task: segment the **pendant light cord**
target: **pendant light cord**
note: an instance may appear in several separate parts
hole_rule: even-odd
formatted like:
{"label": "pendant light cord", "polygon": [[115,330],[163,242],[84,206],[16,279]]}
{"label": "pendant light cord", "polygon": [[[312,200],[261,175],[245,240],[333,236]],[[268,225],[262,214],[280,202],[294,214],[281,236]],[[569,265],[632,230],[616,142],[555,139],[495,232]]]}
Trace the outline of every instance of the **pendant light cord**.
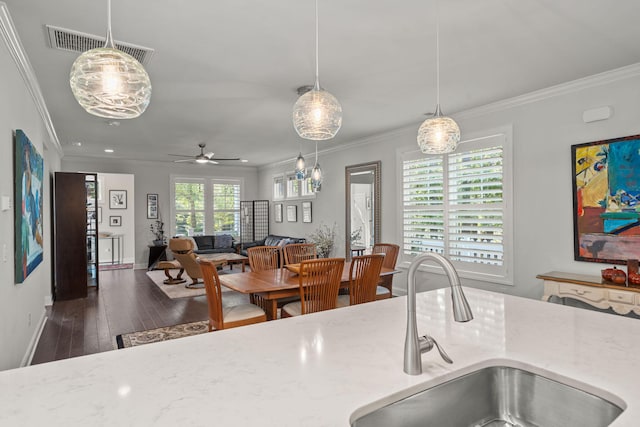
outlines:
{"label": "pendant light cord", "polygon": [[107,33],[105,47],[108,48],[115,48],[114,42],[113,41],[111,23],[111,0],[108,0],[108,20]]}
{"label": "pendant light cord", "polygon": [[316,140],[315,149],[315,160],[314,169],[317,165],[318,163],[317,159],[318,161],[318,152],[317,148],[318,144]]}
{"label": "pendant light cord", "polygon": [[438,0],[436,0],[436,69],[436,77],[437,83],[436,81],[437,91],[437,105],[439,110],[440,100],[440,66],[439,62],[440,58],[439,39],[439,4]]}
{"label": "pendant light cord", "polygon": [[315,0],[315,89],[320,91],[319,78],[319,41],[318,43],[319,35],[319,27],[318,20],[319,22],[318,13],[318,0]]}

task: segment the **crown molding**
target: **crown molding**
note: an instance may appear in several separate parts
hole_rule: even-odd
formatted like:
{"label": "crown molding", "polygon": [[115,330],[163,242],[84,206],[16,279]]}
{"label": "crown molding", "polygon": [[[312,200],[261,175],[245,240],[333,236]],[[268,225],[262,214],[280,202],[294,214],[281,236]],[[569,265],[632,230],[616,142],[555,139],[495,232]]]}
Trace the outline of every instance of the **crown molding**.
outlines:
{"label": "crown molding", "polygon": [[18,35],[7,6],[5,2],[0,2],[0,32],[11,55],[32,97],[49,136],[49,142],[56,150],[61,157],[64,155],[63,151],[56,132],[39,85],[34,71]]}
{"label": "crown molding", "polygon": [[636,77],[640,75],[640,63],[636,63],[631,65],[619,68],[546,88],[525,94],[473,108],[450,115],[456,119],[465,119],[497,112],[541,101],[555,97],[564,95],[626,79]]}

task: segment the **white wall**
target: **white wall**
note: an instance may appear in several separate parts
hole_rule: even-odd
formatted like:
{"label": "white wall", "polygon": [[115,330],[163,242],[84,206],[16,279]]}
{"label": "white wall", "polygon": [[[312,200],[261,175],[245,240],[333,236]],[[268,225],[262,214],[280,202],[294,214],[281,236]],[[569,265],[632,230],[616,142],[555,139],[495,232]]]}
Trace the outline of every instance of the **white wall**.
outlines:
{"label": "white wall", "polygon": [[[98,180],[102,187],[102,199],[98,202],[98,206],[102,211],[102,222],[98,224],[98,229],[100,233],[106,232],[115,235],[122,235],[120,247],[122,263],[134,263],[135,259],[135,233],[136,229],[135,218],[135,204],[132,202],[136,199],[135,190],[135,177],[131,174],[109,174],[99,173]],[[111,239],[100,239],[98,247],[99,249],[99,263],[111,262],[112,258],[117,261],[118,250],[117,245],[117,240],[114,240],[113,253],[112,250]],[[110,209],[109,196],[109,190],[125,190],[127,193],[127,209]],[[110,216],[117,216],[121,217],[121,226],[110,226]]]}
{"label": "white wall", "polygon": [[0,370],[15,368],[28,361],[29,352],[34,343],[45,314],[45,301],[51,300],[51,270],[50,175],[60,167],[59,154],[48,143],[48,135],[35,103],[4,42],[0,39],[0,91],[3,101],[0,105],[0,148],[3,154],[0,158],[0,196],[10,196],[13,205],[15,200],[13,169],[14,144],[13,133],[16,129],[22,129],[44,159],[43,230],[43,262],[20,284],[15,284],[14,273],[14,209],[0,212]]}
{"label": "white wall", "polygon": [[[148,245],[152,244],[153,236],[150,231],[150,225],[154,220],[146,218],[147,193],[157,193],[159,200],[160,216],[165,220],[165,230],[168,234],[168,229],[170,210],[170,175],[189,176],[226,177],[241,178],[244,184],[242,200],[255,200],[258,194],[257,187],[257,169],[253,167],[241,166],[237,167],[220,165],[213,166],[205,165],[176,164],[168,162],[134,161],[118,159],[105,159],[70,157],[63,157],[62,168],[66,171],[74,171],[97,172],[101,174],[132,174],[135,178],[134,192],[136,197],[128,197],[128,203],[135,211],[135,228],[133,232],[135,244],[134,264],[136,268],[147,268],[149,251]],[[103,225],[108,224],[108,218],[107,211],[103,209]],[[104,226],[99,229],[105,230]]]}
{"label": "white wall", "polygon": [[[464,135],[482,134],[488,130],[511,126],[513,130],[514,162],[514,285],[508,286],[462,279],[464,285],[540,299],[543,284],[534,276],[553,270],[598,275],[603,265],[573,261],[571,145],[640,133],[640,67],[631,67],[527,96],[459,114],[456,118]],[[401,230],[398,221],[397,195],[401,188],[396,165],[398,151],[415,149],[418,123],[414,126],[385,135],[379,135],[349,149],[320,154],[319,160],[325,172],[323,187],[313,205],[314,224],[288,223],[272,224],[272,231],[286,235],[306,235],[320,222],[339,224],[341,230],[338,255],[344,255],[344,166],[378,160],[382,160],[382,241],[401,243]],[[271,199],[271,181],[274,174],[293,170],[293,159],[285,164],[259,169],[260,197]],[[582,120],[583,110],[606,105],[613,106],[614,114],[610,120],[585,124]],[[418,289],[423,290],[447,286],[443,275],[421,274]],[[406,273],[394,278],[394,291],[406,291]],[[324,142],[320,149],[330,147],[331,142]],[[297,147],[292,147],[292,157],[297,151]]]}

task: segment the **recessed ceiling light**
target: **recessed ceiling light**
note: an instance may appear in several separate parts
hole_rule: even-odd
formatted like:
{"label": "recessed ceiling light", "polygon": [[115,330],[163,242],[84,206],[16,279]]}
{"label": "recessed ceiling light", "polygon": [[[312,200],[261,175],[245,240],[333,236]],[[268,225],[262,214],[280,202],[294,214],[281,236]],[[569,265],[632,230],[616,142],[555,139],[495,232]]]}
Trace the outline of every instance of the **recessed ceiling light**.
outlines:
{"label": "recessed ceiling light", "polygon": [[241,162],[246,163],[249,161],[246,159],[241,159]]}
{"label": "recessed ceiling light", "polygon": [[120,126],[120,122],[115,120],[110,120],[112,121],[108,121],[108,125],[111,126],[117,127]]}
{"label": "recessed ceiling light", "polygon": [[71,145],[79,147],[83,144],[80,142],[72,142]]}
{"label": "recessed ceiling light", "polygon": [[104,149],[104,152],[109,153],[113,153],[114,151],[114,149]]}

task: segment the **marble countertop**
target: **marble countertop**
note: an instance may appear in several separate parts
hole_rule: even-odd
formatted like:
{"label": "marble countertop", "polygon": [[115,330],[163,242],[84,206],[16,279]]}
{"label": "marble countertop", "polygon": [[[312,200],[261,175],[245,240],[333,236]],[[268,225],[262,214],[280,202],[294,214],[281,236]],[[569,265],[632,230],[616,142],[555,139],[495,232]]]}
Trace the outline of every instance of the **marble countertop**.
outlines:
{"label": "marble countertop", "polygon": [[448,289],[421,293],[417,297],[418,331],[435,337],[455,362],[448,366],[435,351],[422,355],[424,374],[412,377],[403,373],[403,352],[406,318],[406,301],[404,297],[159,343],[0,372],[0,426],[88,426],[142,426],[207,425],[230,426],[349,426],[351,415],[363,412],[483,366],[502,363],[533,368],[606,397],[626,409],[612,426],[637,426],[640,415],[640,320],[466,288],[465,292],[476,319],[468,323],[454,323]]}

